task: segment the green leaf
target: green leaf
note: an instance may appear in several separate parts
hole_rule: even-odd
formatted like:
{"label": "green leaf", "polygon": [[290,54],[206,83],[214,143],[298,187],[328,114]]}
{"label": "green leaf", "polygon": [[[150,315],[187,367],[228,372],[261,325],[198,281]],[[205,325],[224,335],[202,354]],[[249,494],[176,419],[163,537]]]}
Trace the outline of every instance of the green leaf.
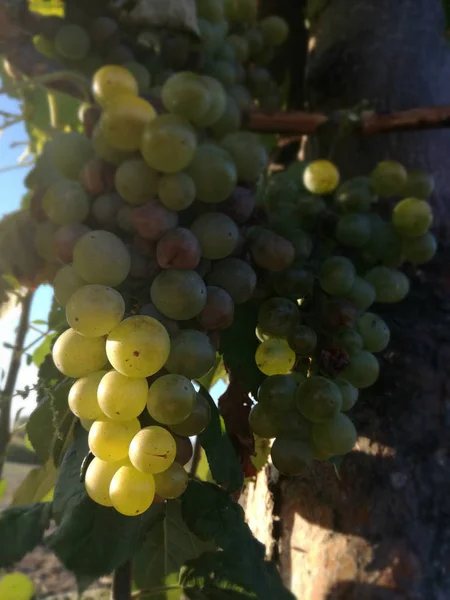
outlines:
{"label": "green leaf", "polygon": [[200,457],[195,474],[197,478],[203,481],[207,481],[213,483],[214,481],[211,473],[206,455],[204,449],[200,447]]}
{"label": "green leaf", "polygon": [[216,405],[208,392],[205,388],[201,387],[202,395],[208,400],[211,410],[211,419],[208,426],[198,437],[201,445],[205,451],[212,476],[215,482],[226,487],[231,492],[239,490],[243,484],[243,472],[238,458],[233,446],[227,433],[225,425]]}
{"label": "green leaf", "polygon": [[32,360],[36,367],[40,367],[45,360],[46,356],[50,355],[51,350],[54,339],[59,335],[58,332],[52,332],[46,336],[42,342],[34,351],[32,355]]}
{"label": "green leaf", "polygon": [[146,538],[134,562],[134,576],[137,587],[146,591],[152,591],[156,588],[172,587],[174,588],[158,594],[158,600],[179,600],[180,591],[177,587],[180,569],[185,562],[197,557],[208,547],[191,533],[182,519],[179,501],[175,500],[155,506],[155,510],[159,507],[160,515],[147,534]]}
{"label": "green leaf", "polygon": [[24,505],[43,501],[55,485],[57,474],[53,461],[49,460],[46,464],[31,470],[15,492],[12,501],[12,505]]}
{"label": "green leaf", "polygon": [[204,376],[198,379],[198,383],[208,390],[210,390],[215,384],[226,376],[226,371],[224,366],[222,357],[218,356],[214,368],[210,371]]}
{"label": "green leaf", "polygon": [[5,568],[16,562],[21,560],[24,556],[42,542],[44,534],[50,523],[51,507],[49,503],[37,503],[29,506],[17,507],[12,507],[5,510],[0,514],[0,568]]}
{"label": "green leaf", "polygon": [[7,488],[7,480],[4,478],[0,478],[0,500],[3,498],[6,492]]}
{"label": "green leaf", "polygon": [[259,343],[256,337],[255,332],[257,324],[257,303],[250,301],[244,304],[236,306],[234,319],[232,325],[221,333],[221,340],[220,351],[223,355],[224,362],[226,367],[240,382],[246,391],[251,392],[256,399],[258,389],[264,379],[264,376],[256,365],[255,358],[255,353]]}
{"label": "green leaf", "polygon": [[65,309],[59,305],[55,299],[54,299],[51,307],[48,319],[48,325],[50,329],[55,330],[61,332],[67,328],[67,322],[65,316]]}

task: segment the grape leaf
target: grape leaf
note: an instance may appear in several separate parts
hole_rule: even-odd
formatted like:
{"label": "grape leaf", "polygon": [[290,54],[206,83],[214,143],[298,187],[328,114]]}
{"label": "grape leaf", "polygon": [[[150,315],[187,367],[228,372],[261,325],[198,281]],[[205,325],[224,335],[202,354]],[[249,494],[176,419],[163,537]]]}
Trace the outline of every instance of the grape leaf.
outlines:
{"label": "grape leaf", "polygon": [[0,568],[5,568],[20,560],[29,552],[42,542],[44,534],[50,523],[51,507],[49,503],[36,503],[28,506],[16,507],[11,507],[4,510],[0,515],[0,538],[2,542],[0,545]]}
{"label": "grape leaf", "polygon": [[58,332],[52,332],[46,336],[42,342],[34,351],[32,355],[32,360],[36,367],[40,367],[46,358],[50,353],[54,339],[58,336]]}
{"label": "grape leaf", "polygon": [[201,387],[201,394],[208,400],[211,410],[211,419],[208,426],[198,437],[201,445],[205,451],[212,476],[215,482],[226,487],[231,492],[239,490],[243,484],[243,476],[242,469],[235,451],[226,430],[225,425],[216,405],[208,392],[205,388]]}
{"label": "grape leaf", "polygon": [[49,460],[42,466],[32,469],[17,489],[14,494],[12,502],[13,505],[24,505],[47,500],[49,493],[55,485],[57,474],[53,461]]}
{"label": "grape leaf", "polygon": [[6,492],[7,488],[7,480],[4,478],[0,478],[0,500],[2,499]]}

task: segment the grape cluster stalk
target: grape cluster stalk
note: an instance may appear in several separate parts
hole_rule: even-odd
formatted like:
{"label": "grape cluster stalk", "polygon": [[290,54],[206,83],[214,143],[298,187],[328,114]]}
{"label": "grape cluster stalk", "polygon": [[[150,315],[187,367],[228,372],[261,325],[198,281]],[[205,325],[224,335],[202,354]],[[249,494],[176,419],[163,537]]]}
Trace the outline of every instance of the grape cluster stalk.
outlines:
{"label": "grape cluster stalk", "polygon": [[[388,326],[371,308],[373,304],[399,302],[408,294],[409,281],[399,268],[404,261],[419,265],[431,259],[436,249],[429,198],[434,183],[424,172],[408,172],[399,164],[388,160],[378,164],[370,175],[341,182],[338,168],[328,160],[294,161],[285,171],[265,177],[269,154],[260,136],[241,129],[242,112],[253,107],[279,109],[283,97],[267,66],[277,49],[288,38],[288,25],[276,15],[257,22],[256,0],[197,0],[200,40],[181,33],[143,31],[133,41],[121,34],[116,20],[100,14],[88,27],[83,21],[61,25],[53,38],[38,36],[35,46],[43,53],[92,78],[93,102],[79,108],[83,131],[60,131],[47,143],[28,182],[34,191],[29,208],[35,223],[34,243],[60,306],[65,307],[68,327],[53,345],[53,361],[62,374],[75,380],[69,392],[69,407],[87,431],[92,460],[84,476],[87,493],[96,502],[130,516],[141,514],[155,501],[179,497],[188,485],[186,466],[192,455],[191,439],[209,426],[211,405],[193,383],[214,368],[221,332],[233,324],[235,307],[250,301],[258,303],[258,347],[253,361],[265,376],[249,418],[254,435],[274,440],[270,458],[277,469],[288,475],[298,474],[312,459],[325,460],[350,452],[356,441],[356,429],[347,414],[357,401],[359,390],[374,385],[380,370],[375,354],[386,350],[390,335]],[[390,208],[388,221],[379,216],[379,205]]]}

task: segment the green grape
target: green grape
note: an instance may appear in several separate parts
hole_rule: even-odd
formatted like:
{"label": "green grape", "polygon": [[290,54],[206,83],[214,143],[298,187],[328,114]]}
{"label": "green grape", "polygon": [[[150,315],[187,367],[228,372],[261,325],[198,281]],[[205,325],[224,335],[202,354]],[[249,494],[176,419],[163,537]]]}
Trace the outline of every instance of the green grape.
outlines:
{"label": "green grape", "polygon": [[338,220],[336,231],[336,240],[345,246],[348,246],[354,248],[359,248],[368,243],[371,233],[371,222],[365,215],[359,214],[351,213],[343,216]]}
{"label": "green grape", "polygon": [[269,70],[263,67],[255,66],[248,71],[247,78],[247,82],[249,87],[252,91],[254,95],[259,96],[264,95],[265,92],[268,86],[272,85],[273,81],[270,74]]}
{"label": "green grape", "polygon": [[89,32],[91,37],[94,42],[100,43],[110,41],[113,36],[118,33],[118,23],[113,19],[109,17],[97,17],[91,21],[90,26]]}
{"label": "green grape", "polygon": [[407,179],[401,194],[404,197],[412,197],[425,200],[430,197],[434,190],[435,184],[433,176],[422,170],[416,170],[408,173]]}
{"label": "green grape", "polygon": [[157,379],[150,387],[148,394],[147,409],[151,417],[160,423],[167,425],[174,425],[184,422],[190,415],[194,407],[196,399],[196,392],[190,380],[183,376],[175,374],[167,374]]}
{"label": "green grape", "polygon": [[289,333],[287,339],[289,345],[294,352],[300,356],[309,357],[311,356],[315,349],[317,344],[317,335],[314,330],[309,327],[297,324]]}
{"label": "green grape", "polygon": [[343,348],[350,355],[354,353],[360,352],[363,348],[363,341],[359,333],[353,329],[347,328],[349,329],[343,329],[339,331],[335,334],[333,338],[333,342],[337,344]]}
{"label": "green grape", "polygon": [[219,82],[223,87],[227,89],[236,83],[236,71],[235,66],[233,62],[229,60],[215,60],[207,64],[206,69],[208,74]]}
{"label": "green grape", "polygon": [[123,95],[138,95],[138,83],[132,74],[126,69],[120,66],[106,65],[97,71],[93,78],[92,87],[95,100],[101,107],[105,107],[110,102],[116,98]]}
{"label": "green grape", "polygon": [[293,376],[280,374],[267,377],[261,385],[258,391],[258,403],[265,407],[269,412],[280,411],[287,411],[293,408],[297,387],[297,383]]}
{"label": "green grape", "polygon": [[381,260],[389,260],[393,254],[396,254],[401,247],[401,241],[399,236],[392,224],[385,222],[377,213],[371,213],[367,216],[371,222],[371,235],[369,241],[361,250],[362,257],[366,262],[375,263]]}
{"label": "green grape", "polygon": [[303,183],[306,189],[312,193],[320,195],[324,194],[328,194],[334,191],[338,186],[340,178],[339,172],[336,166],[328,160],[317,160],[310,163],[305,169],[303,177]]}
{"label": "green grape", "polygon": [[67,304],[66,309],[66,317],[69,325],[77,332],[86,337],[99,337],[107,334],[115,327],[119,324],[123,317],[125,310],[125,304],[121,294],[112,288],[99,285],[87,285],[79,289],[72,295]]}
{"label": "green grape", "polygon": [[89,200],[87,194],[79,183],[67,180],[61,180],[52,184],[46,191],[43,201],[43,209],[50,220],[58,225],[63,226],[83,222],[89,214]]}
{"label": "green grape", "polygon": [[146,67],[142,64],[136,61],[127,61],[122,65],[128,72],[132,74],[138,85],[139,91],[140,93],[148,91],[151,85],[151,77],[150,73]]}
{"label": "green grape", "polygon": [[107,462],[95,457],[88,466],[85,476],[85,485],[86,491],[90,498],[95,502],[103,506],[112,507],[109,491],[111,480],[119,469],[126,464],[127,460],[120,460],[116,462]]}
{"label": "green grape", "polygon": [[35,586],[29,577],[23,573],[6,573],[0,580],[0,597],[4,600],[32,600],[35,596]]}
{"label": "green grape", "polygon": [[188,121],[179,115],[166,114],[159,116],[146,126],[142,134],[141,149],[142,155],[149,166],[164,173],[175,173],[184,169],[189,165],[194,158],[197,147],[197,136],[195,131]]}
{"label": "green grape", "polygon": [[286,237],[290,240],[294,247],[295,253],[295,261],[299,263],[305,261],[310,255],[312,251],[313,247],[313,242],[311,236],[306,232],[301,229],[295,229],[290,233]]}
{"label": "green grape", "polygon": [[261,30],[256,27],[249,28],[245,34],[249,47],[249,53],[250,59],[255,59],[263,52],[264,46],[264,39]]}
{"label": "green grape", "polygon": [[374,313],[368,312],[359,317],[356,324],[356,328],[362,338],[365,349],[371,352],[380,352],[384,350],[389,343],[390,337],[390,332],[389,328],[383,319]]}
{"label": "green grape", "polygon": [[360,389],[372,386],[378,378],[379,374],[379,365],[378,361],[374,355],[364,349],[363,351],[355,353],[350,356],[350,363],[339,373],[340,377],[348,381],[355,387]]}
{"label": "green grape", "polygon": [[393,210],[392,222],[397,231],[403,236],[412,238],[421,236],[425,234],[431,226],[433,219],[433,215],[431,207],[427,201],[414,198],[406,198],[398,203]]}
{"label": "green grape", "polygon": [[343,296],[349,293],[354,283],[356,274],[353,263],[347,258],[339,256],[333,256],[324,261],[321,268],[319,280],[321,286],[324,291],[333,296]]}
{"label": "green grape", "polygon": [[239,179],[248,182],[254,182],[258,180],[266,167],[268,160],[267,152],[264,146],[261,142],[258,136],[250,132],[240,131],[227,134],[221,141],[221,144],[231,155],[235,163]]}
{"label": "green grape", "polygon": [[296,210],[300,218],[300,225],[305,229],[309,231],[315,229],[326,208],[326,203],[320,196],[311,194],[307,195],[301,195],[296,204]]}
{"label": "green grape", "polygon": [[195,219],[191,226],[191,230],[197,238],[200,244],[202,256],[208,259],[214,260],[226,258],[234,251],[238,243],[239,237],[239,231],[233,220],[225,214],[218,212],[207,212]]}
{"label": "green grape", "polygon": [[339,389],[342,397],[342,402],[341,411],[346,412],[350,410],[356,403],[358,399],[359,393],[358,389],[346,380],[341,378],[337,378],[333,380],[335,384]]}
{"label": "green grape", "polygon": [[260,21],[259,26],[261,30],[265,44],[272,46],[278,46],[282,44],[287,40],[289,33],[289,27],[286,21],[280,17],[275,15],[267,17]]}
{"label": "green grape", "polygon": [[262,228],[258,228],[253,236],[250,232],[250,237],[252,241],[250,249],[254,260],[257,265],[263,269],[274,272],[283,271],[293,264],[295,257],[295,250],[293,245],[290,241],[268,229]]}
{"label": "green grape", "polygon": [[383,266],[377,266],[366,273],[365,278],[375,289],[376,295],[376,302],[385,303],[394,303],[399,302],[405,298],[409,291],[410,286],[408,278],[400,271]]}
{"label": "green grape", "polygon": [[256,286],[257,280],[256,274],[250,265],[246,262],[240,259],[230,257],[214,263],[211,271],[207,274],[206,279],[208,285],[223,288],[230,296],[235,304],[242,304],[250,299]]}
{"label": "green grape", "polygon": [[192,380],[201,378],[214,367],[216,360],[216,353],[207,335],[199,331],[186,329],[181,331],[172,338],[169,357],[164,367],[171,373],[179,374]]}
{"label": "green grape", "polygon": [[177,114],[194,122],[200,121],[205,115],[209,109],[212,101],[210,93],[201,76],[191,72],[184,71],[172,75],[165,83],[162,89],[162,99],[165,109],[172,113]]}
{"label": "green grape", "polygon": [[211,100],[209,108],[205,114],[199,119],[194,122],[199,127],[209,127],[218,121],[221,117],[226,109],[227,96],[222,84],[214,78],[204,74],[202,77],[203,84],[208,88]]}
{"label": "green grape", "polygon": [[279,421],[277,437],[301,440],[309,442],[311,435],[312,423],[303,416],[297,409],[293,409],[284,413],[279,413]]}
{"label": "green grape", "polygon": [[334,384],[333,381],[321,376],[310,376],[307,380],[298,387],[296,397],[296,404],[302,415],[309,420],[315,423],[321,423],[333,418],[340,410],[342,405],[342,396],[339,387]]}
{"label": "green grape", "polygon": [[286,337],[298,323],[300,319],[300,315],[297,304],[286,298],[275,297],[265,301],[260,307],[258,313],[258,327],[265,333],[270,336],[277,337]]}
{"label": "green grape", "polygon": [[33,36],[33,44],[37,51],[48,58],[53,58],[53,59],[57,58],[57,54],[55,49],[55,45],[53,40],[41,34]]}
{"label": "green grape", "polygon": [[296,300],[302,298],[311,293],[314,282],[314,276],[312,272],[300,267],[294,266],[283,271],[274,274],[273,282],[275,291],[278,295],[290,298]]}
{"label": "green grape", "polygon": [[212,286],[207,286],[207,301],[205,307],[197,317],[198,322],[208,331],[215,330],[222,330],[227,328],[233,323],[235,309],[233,301],[230,295],[224,290],[218,287]]}
{"label": "green grape", "polygon": [[167,470],[154,476],[157,495],[163,498],[172,499],[179,497],[186,489],[189,479],[188,473],[180,463],[174,462]]}
{"label": "green grape", "polygon": [[381,161],[371,173],[371,183],[375,193],[382,197],[388,197],[401,195],[407,180],[408,175],[406,169],[400,163],[393,161]]}
{"label": "green grape", "polygon": [[88,283],[78,275],[72,265],[66,265],[58,270],[53,281],[54,294],[56,299],[61,306],[65,307],[71,296],[79,289]]}
{"label": "green grape", "polygon": [[280,428],[280,415],[274,413],[258,402],[253,406],[249,415],[249,424],[253,433],[258,436],[265,439],[272,439],[278,435]]}
{"label": "green grape", "polygon": [[300,196],[302,186],[300,182],[292,177],[287,171],[282,171],[271,175],[268,179],[263,191],[264,193],[263,202],[270,211],[276,211],[281,201],[295,206]]}
{"label": "green grape", "polygon": [[362,311],[366,310],[375,302],[376,292],[373,285],[364,279],[363,278],[356,276],[353,285],[349,292],[344,297],[353,304],[355,308]]}
{"label": "green grape", "polygon": [[324,423],[318,423],[313,425],[312,432],[312,440],[315,448],[322,454],[328,455],[329,457],[336,456],[341,456],[346,454],[352,450],[357,440],[357,432],[351,420],[345,414],[338,413],[333,419]]}
{"label": "green grape", "polygon": [[238,106],[240,110],[246,110],[254,106],[253,99],[249,91],[242,85],[234,84],[228,90],[228,94],[234,99]]}
{"label": "green grape", "polygon": [[272,338],[265,341],[258,346],[255,356],[257,367],[266,375],[286,374],[291,371],[295,363],[295,354],[286,341],[282,339]]}
{"label": "green grape", "polygon": [[59,371],[68,377],[75,378],[84,377],[90,373],[102,369],[107,361],[104,337],[92,338],[87,338],[81,335],[72,329],[68,329],[61,334],[57,339],[53,347],[52,354],[55,365]]}
{"label": "green grape", "polygon": [[144,428],[136,434],[131,443],[129,449],[129,457],[133,466],[141,472],[153,474],[160,473],[168,469],[175,460],[176,450],[176,443],[174,438],[170,432],[163,428],[158,426],[151,426]]}
{"label": "green grape", "polygon": [[133,316],[126,319],[109,333],[106,344],[106,352],[109,360],[114,369],[123,375],[134,378],[144,378],[155,374],[164,366],[169,355],[170,347],[170,338],[164,326],[158,320],[145,316]]}
{"label": "green grape", "polygon": [[81,419],[94,420],[102,416],[102,410],[99,405],[97,398],[97,391],[100,381],[107,372],[102,370],[91,373],[86,376],[79,379],[74,383],[70,389],[68,396],[68,404],[71,412]]}
{"label": "green grape", "polygon": [[67,59],[74,60],[79,60],[84,58],[88,54],[90,46],[90,39],[86,30],[78,25],[72,24],[63,24],[57,31],[54,42],[56,51],[62,56]]}
{"label": "green grape", "polygon": [[120,421],[112,420],[105,416],[96,420],[92,425],[89,431],[88,440],[90,451],[97,457],[106,462],[113,462],[125,459],[128,454],[130,444],[140,430],[140,424],[137,418],[125,421]]}
{"label": "green grape", "polygon": [[226,95],[226,105],[224,111],[219,119],[212,125],[211,130],[213,137],[220,140],[228,134],[238,131],[241,126],[241,111],[235,100],[230,95]]}
{"label": "green grape", "polygon": [[291,476],[298,475],[304,472],[305,468],[310,465],[314,457],[314,453],[310,444],[306,441],[293,438],[281,437],[277,437],[274,442],[271,449],[271,459],[274,466],[280,473]]}
{"label": "green grape", "polygon": [[402,252],[405,259],[414,264],[420,265],[425,263],[432,259],[436,253],[437,249],[437,241],[435,236],[430,232],[428,232],[423,235],[418,237],[402,239]]}
{"label": "green grape", "polygon": [[110,484],[109,493],[112,504],[117,511],[122,514],[128,516],[136,516],[145,512],[152,504],[155,494],[155,482],[153,476],[150,474],[143,473],[131,466],[122,466],[113,477]]}
{"label": "green grape", "polygon": [[67,132],[57,131],[47,146],[54,165],[63,177],[74,180],[78,180],[83,168],[94,156],[94,149],[90,140],[84,135],[75,131]]}
{"label": "green grape", "polygon": [[138,151],[141,145],[141,138],[143,146],[141,150],[145,158],[148,162],[146,153],[149,127],[154,119],[156,121],[156,113],[151,104],[142,98],[131,95],[123,95],[116,98],[108,104],[102,114],[100,121],[100,127],[103,135],[107,143],[118,150],[125,151]]}
{"label": "green grape", "polygon": [[155,170],[148,166],[144,160],[137,158],[124,161],[115,172],[115,186],[117,191],[125,201],[134,206],[141,205],[155,197],[157,193],[159,176]]}
{"label": "green grape", "polygon": [[353,212],[366,212],[370,210],[372,205],[378,200],[371,187],[371,182],[369,178],[365,177],[355,177],[343,183],[335,192],[335,201],[338,207],[344,212],[348,211]]}
{"label": "green grape", "polygon": [[117,225],[121,230],[127,233],[132,234],[136,233],[136,230],[133,224],[132,220],[133,214],[133,210],[131,206],[124,204],[117,212],[116,219]]}
{"label": "green grape", "polygon": [[205,306],[207,297],[205,284],[203,280],[195,271],[175,269],[170,269],[159,273],[154,279],[150,290],[152,302],[163,315],[175,320],[188,320],[195,317],[202,311]]}
{"label": "green grape", "polygon": [[127,159],[132,157],[135,153],[128,151],[118,150],[109,144],[105,138],[104,134],[103,134],[99,125],[97,125],[94,129],[92,137],[92,143],[96,156],[103,160],[114,165],[118,165]]}
{"label": "green grape", "polygon": [[224,19],[224,11],[223,0],[196,0],[197,15],[201,18],[206,20],[212,23],[217,23]]}
{"label": "green grape", "polygon": [[232,34],[227,37],[226,42],[234,49],[236,58],[238,62],[244,63],[248,60],[249,56],[249,45],[247,39],[243,36],[236,34]]}
{"label": "green grape", "polygon": [[116,229],[117,217],[119,210],[125,205],[122,199],[118,194],[115,193],[111,194],[107,194],[99,196],[96,198],[92,206],[92,214],[95,218],[101,228],[107,230],[112,230]]}
{"label": "green grape", "polygon": [[197,149],[192,161],[187,168],[187,172],[191,177],[194,182],[197,192],[197,198],[203,202],[210,203],[218,203],[227,199],[232,193],[237,183],[237,172],[236,167],[229,153],[223,149],[210,143],[203,143]]}
{"label": "green grape", "polygon": [[208,401],[201,393],[197,393],[194,406],[189,416],[180,423],[171,425],[169,427],[172,432],[180,436],[189,437],[197,435],[206,429],[211,419],[211,409]]}
{"label": "green grape", "polygon": [[214,54],[215,52],[220,46],[223,41],[226,34],[226,30],[224,30],[222,21],[216,24],[211,23],[201,18],[197,18],[197,23],[204,50],[210,54]]}
{"label": "green grape", "polygon": [[148,390],[147,380],[144,378],[130,378],[114,370],[111,370],[103,376],[99,384],[97,392],[98,405],[103,413],[110,419],[120,421],[127,421],[138,417],[146,407]]}
{"label": "green grape", "polygon": [[162,204],[168,208],[175,211],[182,211],[189,207],[195,199],[196,195],[196,190],[194,182],[190,176],[183,172],[171,174],[166,174],[159,178],[158,185],[158,196]]}
{"label": "green grape", "polygon": [[112,65],[115,64],[122,64],[126,62],[133,61],[135,58],[133,53],[130,48],[126,45],[121,43],[117,43],[112,45],[106,55],[106,62]]}
{"label": "green grape", "polygon": [[54,235],[58,229],[57,225],[50,221],[45,221],[38,224],[35,231],[34,243],[37,254],[42,258],[49,262],[55,262]]}
{"label": "green grape", "polygon": [[78,275],[90,283],[99,284],[109,286],[116,286],[123,282],[129,274],[130,266],[130,255],[128,250],[120,238],[110,232],[100,230],[88,232],[79,240],[75,246],[73,254],[73,265]]}

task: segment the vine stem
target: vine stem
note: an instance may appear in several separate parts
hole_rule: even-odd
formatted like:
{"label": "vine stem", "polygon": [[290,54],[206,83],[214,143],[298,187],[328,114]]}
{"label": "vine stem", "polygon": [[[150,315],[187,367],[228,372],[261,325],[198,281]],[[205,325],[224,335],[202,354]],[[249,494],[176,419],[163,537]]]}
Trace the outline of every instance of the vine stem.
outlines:
{"label": "vine stem", "polygon": [[12,400],[21,363],[25,339],[28,329],[31,308],[34,292],[28,290],[21,301],[21,313],[19,323],[17,330],[15,343],[4,388],[0,395],[0,479],[2,475],[5,461],[7,447],[10,440],[10,424]]}
{"label": "vine stem", "polygon": [[111,600],[132,600],[132,564],[130,560],[114,570],[111,593]]}

